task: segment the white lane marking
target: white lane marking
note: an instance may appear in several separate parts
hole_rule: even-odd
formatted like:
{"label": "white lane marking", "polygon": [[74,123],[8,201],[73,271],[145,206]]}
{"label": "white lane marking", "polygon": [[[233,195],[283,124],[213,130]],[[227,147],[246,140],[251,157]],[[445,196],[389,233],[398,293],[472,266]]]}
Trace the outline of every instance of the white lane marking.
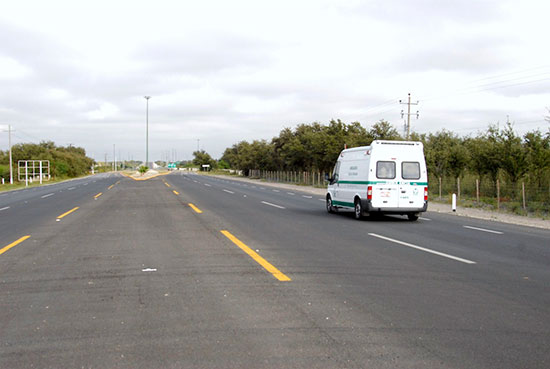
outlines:
{"label": "white lane marking", "polygon": [[319,199],[317,200],[325,202],[327,200],[323,199]]}
{"label": "white lane marking", "polygon": [[8,205],[7,207],[1,208],[0,207],[0,211],[6,210],[10,208]]}
{"label": "white lane marking", "polygon": [[427,218],[421,217],[419,217],[420,220],[429,221],[430,221],[432,220]]}
{"label": "white lane marking", "polygon": [[450,259],[468,264],[476,264],[476,262],[447,254],[433,250],[418,246],[405,242],[397,240],[387,237],[383,236],[373,233],[367,233],[371,236],[378,238],[395,243],[412,248],[440,256],[445,257]]}
{"label": "white lane marking", "polygon": [[46,198],[51,196],[55,194],[53,193],[49,193],[51,194],[47,194],[40,197],[42,198]]}
{"label": "white lane marking", "polygon": [[155,272],[158,270],[155,268],[146,268],[141,270],[144,272]]}
{"label": "white lane marking", "polygon": [[89,184],[87,183],[82,184],[85,186]]}
{"label": "white lane marking", "polygon": [[497,231],[486,229],[480,228],[469,226],[462,226],[465,228],[475,230],[491,233],[498,234],[503,234],[503,232]]}
{"label": "white lane marking", "polygon": [[198,183],[198,181],[194,180],[193,181],[193,182]]}
{"label": "white lane marking", "polygon": [[289,195],[295,195],[295,193],[289,192],[286,193]]}
{"label": "white lane marking", "polygon": [[75,187],[72,187],[68,188],[68,190],[72,190],[76,188]]}
{"label": "white lane marking", "polygon": [[208,187],[211,187],[211,185],[206,183],[204,185]]}
{"label": "white lane marking", "polygon": [[281,209],[286,209],[285,207],[278,205],[263,201],[260,203],[262,203],[269,206],[275,207]]}
{"label": "white lane marking", "polygon": [[233,191],[228,191],[230,190],[223,189],[223,191],[231,194],[235,194],[234,193]]}
{"label": "white lane marking", "polygon": [[302,197],[311,199],[312,197],[313,196],[302,195]]}
{"label": "white lane marking", "polygon": [[278,190],[271,190],[274,192],[281,192]]}

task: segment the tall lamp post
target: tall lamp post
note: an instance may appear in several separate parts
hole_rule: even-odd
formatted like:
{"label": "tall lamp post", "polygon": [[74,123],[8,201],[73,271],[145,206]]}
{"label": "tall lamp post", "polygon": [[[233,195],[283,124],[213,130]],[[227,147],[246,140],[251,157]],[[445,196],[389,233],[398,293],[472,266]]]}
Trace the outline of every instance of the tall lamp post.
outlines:
{"label": "tall lamp post", "polygon": [[148,102],[151,97],[152,96],[144,96],[147,102],[146,105],[146,157],[145,166],[148,166]]}

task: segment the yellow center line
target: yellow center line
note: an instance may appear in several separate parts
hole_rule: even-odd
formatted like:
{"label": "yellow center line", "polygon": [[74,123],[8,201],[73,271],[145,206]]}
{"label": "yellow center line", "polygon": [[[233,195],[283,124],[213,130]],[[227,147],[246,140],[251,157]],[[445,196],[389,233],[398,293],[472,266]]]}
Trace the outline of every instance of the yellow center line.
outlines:
{"label": "yellow center line", "polygon": [[61,219],[66,216],[75,211],[80,208],[78,207],[76,207],[58,216],[57,219]]}
{"label": "yellow center line", "polygon": [[171,187],[170,184],[169,184],[166,182],[163,183],[168,187]]}
{"label": "yellow center line", "polygon": [[195,205],[191,203],[187,204],[197,213],[199,213],[199,214],[203,212],[195,206]]}
{"label": "yellow center line", "polygon": [[291,281],[291,279],[280,271],[275,267],[246,245],[229,232],[226,230],[221,230],[220,232],[240,248],[246,253],[253,259],[268,271],[276,278],[280,281]]}
{"label": "yellow center line", "polygon": [[109,190],[113,188],[114,186],[114,184],[113,184],[107,188],[109,189]]}
{"label": "yellow center line", "polygon": [[96,199],[102,195],[102,192],[99,193],[93,197]]}
{"label": "yellow center line", "polygon": [[173,190],[173,192],[174,194],[179,195],[179,193],[177,191]]}
{"label": "yellow center line", "polygon": [[30,235],[25,235],[27,236],[24,236],[10,244],[0,249],[0,255],[12,248],[24,241],[31,237]]}

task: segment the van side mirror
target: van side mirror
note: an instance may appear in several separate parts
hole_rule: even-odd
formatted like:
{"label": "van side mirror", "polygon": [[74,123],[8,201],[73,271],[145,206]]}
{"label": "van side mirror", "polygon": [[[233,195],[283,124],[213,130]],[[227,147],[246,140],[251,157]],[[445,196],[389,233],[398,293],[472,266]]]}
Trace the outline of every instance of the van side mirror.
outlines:
{"label": "van side mirror", "polygon": [[330,177],[328,173],[325,173],[325,177],[324,178],[325,182],[330,182]]}

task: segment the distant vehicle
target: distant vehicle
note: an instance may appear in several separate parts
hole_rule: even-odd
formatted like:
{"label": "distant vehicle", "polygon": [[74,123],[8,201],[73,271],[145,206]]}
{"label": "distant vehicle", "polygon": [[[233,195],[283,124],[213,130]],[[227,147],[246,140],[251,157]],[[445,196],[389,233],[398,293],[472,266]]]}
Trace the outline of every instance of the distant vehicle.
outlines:
{"label": "distant vehicle", "polygon": [[370,146],[357,147],[343,150],[340,154],[330,178],[324,178],[329,181],[326,197],[326,209],[330,213],[340,210],[354,211],[355,218],[359,219],[366,215],[374,213],[399,214],[408,216],[409,220],[416,221],[421,213],[427,211],[428,201],[428,183],[426,166],[422,143],[411,141],[390,141],[374,140]]}

